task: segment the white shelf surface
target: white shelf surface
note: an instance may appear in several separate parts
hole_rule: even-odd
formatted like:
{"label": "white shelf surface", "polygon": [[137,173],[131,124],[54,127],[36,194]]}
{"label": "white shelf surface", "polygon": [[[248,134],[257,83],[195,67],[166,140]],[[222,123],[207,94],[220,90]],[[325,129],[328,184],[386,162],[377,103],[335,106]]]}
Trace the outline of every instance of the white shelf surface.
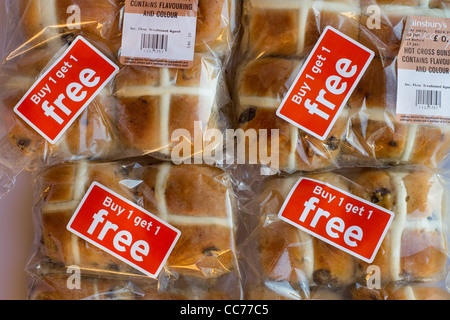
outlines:
{"label": "white shelf surface", "polygon": [[25,269],[31,252],[34,238],[32,211],[33,201],[32,178],[30,172],[25,172],[18,176],[13,190],[0,200],[0,300],[23,300],[27,299],[26,274]]}

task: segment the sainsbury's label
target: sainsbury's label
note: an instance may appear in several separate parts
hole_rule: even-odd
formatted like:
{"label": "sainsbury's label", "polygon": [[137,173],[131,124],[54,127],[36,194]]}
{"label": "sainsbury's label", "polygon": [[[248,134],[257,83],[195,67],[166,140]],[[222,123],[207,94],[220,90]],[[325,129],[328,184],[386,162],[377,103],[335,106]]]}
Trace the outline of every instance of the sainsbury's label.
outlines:
{"label": "sainsbury's label", "polygon": [[118,67],[87,41],[79,35],[66,51],[35,83],[15,107],[13,111],[49,142],[55,144],[90,103],[111,80],[118,71]]}
{"label": "sainsbury's label", "polygon": [[398,75],[397,92],[397,107],[396,112],[398,121],[423,124],[450,124],[450,19],[446,18],[409,16],[406,21],[404,33],[397,60]]}
{"label": "sainsbury's label", "polygon": [[373,52],[337,30],[329,26],[325,29],[286,95],[277,111],[278,116],[321,140],[325,140],[349,98],[374,56]]}
{"label": "sainsbury's label", "polygon": [[124,17],[121,56],[121,64],[187,69],[192,67],[193,63],[197,22],[198,0],[174,0],[142,1],[126,0]]}
{"label": "sainsbury's label", "polygon": [[286,199],[279,213],[279,218],[296,227],[368,263],[372,262],[379,248],[392,221],[394,214],[390,211],[326,183],[307,178],[301,178],[295,185]]}
{"label": "sainsbury's label", "polygon": [[68,230],[88,242],[105,251],[152,278],[156,278],[170,254],[180,236],[180,231],[106,187],[94,181],[67,225]]}

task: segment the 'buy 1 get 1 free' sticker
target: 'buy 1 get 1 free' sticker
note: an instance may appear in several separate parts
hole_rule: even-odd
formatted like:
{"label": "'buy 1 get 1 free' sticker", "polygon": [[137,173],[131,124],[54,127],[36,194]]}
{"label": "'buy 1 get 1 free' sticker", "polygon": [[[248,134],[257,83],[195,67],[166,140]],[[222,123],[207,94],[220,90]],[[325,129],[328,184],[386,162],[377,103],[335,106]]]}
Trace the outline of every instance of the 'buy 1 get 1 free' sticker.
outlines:
{"label": "'buy 1 get 1 free' sticker", "polygon": [[279,218],[300,229],[368,263],[372,262],[394,217],[394,213],[361,198],[355,196],[326,183],[307,178],[301,178],[290,192],[279,213]]}
{"label": "'buy 1 get 1 free' sticker", "polygon": [[93,182],[68,224],[67,229],[79,237],[105,251],[152,278],[156,278],[174,247],[180,236],[181,232],[159,218],[97,182]]}
{"label": "'buy 1 get 1 free' sticker", "polygon": [[34,84],[14,108],[15,113],[33,128],[51,144],[55,144],[62,136],[76,119],[116,74],[119,68],[97,49],[79,35],[64,53]]}
{"label": "'buy 1 get 1 free' sticker", "polygon": [[303,66],[277,111],[278,116],[304,131],[321,140],[325,140],[349,98],[374,56],[373,52],[337,30],[327,26]]}

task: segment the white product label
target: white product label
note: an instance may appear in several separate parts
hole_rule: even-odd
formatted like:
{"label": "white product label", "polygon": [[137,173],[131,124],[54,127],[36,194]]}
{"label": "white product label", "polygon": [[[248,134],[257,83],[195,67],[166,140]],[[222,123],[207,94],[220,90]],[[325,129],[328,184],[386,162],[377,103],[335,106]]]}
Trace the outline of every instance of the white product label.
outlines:
{"label": "white product label", "polygon": [[427,17],[410,16],[407,20],[404,34],[398,57],[398,61],[397,120],[403,122],[430,124],[443,124],[450,123],[450,19]]}
{"label": "white product label", "polygon": [[121,57],[121,63],[125,65],[134,65],[177,68],[187,69],[192,67],[194,55],[195,41],[197,20],[198,0],[181,0],[139,1],[127,0],[125,7],[122,42]]}

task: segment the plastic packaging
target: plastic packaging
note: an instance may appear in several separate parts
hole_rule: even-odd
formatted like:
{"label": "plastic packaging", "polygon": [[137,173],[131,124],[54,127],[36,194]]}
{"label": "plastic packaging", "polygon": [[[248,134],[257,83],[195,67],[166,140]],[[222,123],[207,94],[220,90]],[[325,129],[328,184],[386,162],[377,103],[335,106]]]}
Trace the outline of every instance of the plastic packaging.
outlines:
{"label": "plastic packaging", "polygon": [[[343,167],[423,164],[435,168],[443,167],[450,149],[448,126],[435,124],[415,124],[400,122],[396,119],[397,75],[397,57],[407,16],[412,15],[443,17],[448,16],[446,1],[421,2],[401,1],[283,1],[243,0],[243,34],[239,49],[239,62],[236,73],[236,85],[233,92],[233,98],[237,105],[237,119],[242,129],[279,129],[279,145],[280,169],[284,171],[302,170],[307,171],[336,169]],[[301,67],[326,26],[330,26],[372,50],[375,56],[353,92],[328,136],[322,141],[284,121],[276,115],[276,111],[295,79]]]}
{"label": "plastic packaging", "polygon": [[[67,163],[45,169],[36,178],[36,195],[34,211],[35,231],[35,240],[32,254],[26,271],[33,277],[38,279],[56,274],[64,281],[72,274],[66,272],[69,267],[76,267],[82,277],[96,277],[113,280],[131,280],[141,288],[153,288],[155,296],[169,294],[188,294],[208,295],[214,292],[221,293],[232,299],[240,299],[240,274],[236,258],[235,232],[238,218],[234,196],[229,175],[220,169],[206,166],[173,166],[169,163],[150,164],[146,163],[97,163],[81,161],[74,163]],[[105,251],[89,243],[66,229],[68,223],[92,182],[95,181],[103,185],[140,206],[179,230],[181,235],[156,279],[151,278]]]}
{"label": "plastic packaging", "polygon": [[[151,154],[159,157],[168,158],[172,149],[182,142],[192,144],[192,151],[185,147],[182,159],[193,156],[194,122],[198,123],[199,130],[214,129],[223,130],[232,126],[230,112],[231,103],[225,72],[234,46],[238,28],[238,5],[234,0],[208,1],[199,1],[194,64],[191,69],[174,69],[125,65],[119,63],[121,44],[124,5],[123,1],[104,0],[100,1],[57,1],[22,0],[6,2],[7,22],[6,36],[10,40],[3,52],[4,57],[0,69],[1,88],[0,109],[2,113],[0,139],[2,174],[12,178],[24,169],[37,167],[42,163],[49,165],[64,161],[83,159],[90,160],[112,160]],[[52,145],[14,113],[13,109],[32,85],[55,61],[68,47],[77,36],[82,36],[121,69],[118,74],[89,105],[57,143]],[[172,135],[176,129],[184,129],[182,133]],[[9,177],[4,184],[14,184]]]}
{"label": "plastic packaging", "polygon": [[[447,299],[449,298],[445,282],[448,275],[448,212],[447,206],[448,190],[442,176],[425,169],[401,167],[403,168],[379,169],[369,168],[338,172],[316,173],[268,178],[260,192],[255,194],[252,200],[241,208],[242,215],[247,215],[246,226],[248,236],[239,248],[239,258],[244,281],[244,297],[248,299],[329,299],[333,297],[341,299],[374,299],[373,292],[383,299],[394,299],[400,297],[400,290],[409,290],[409,286],[422,285],[433,287],[429,290],[442,291]],[[394,212],[394,218],[372,263],[367,263],[279,219],[278,214],[287,196],[300,177],[306,177],[322,181]],[[319,298],[319,293],[324,297]]]}

